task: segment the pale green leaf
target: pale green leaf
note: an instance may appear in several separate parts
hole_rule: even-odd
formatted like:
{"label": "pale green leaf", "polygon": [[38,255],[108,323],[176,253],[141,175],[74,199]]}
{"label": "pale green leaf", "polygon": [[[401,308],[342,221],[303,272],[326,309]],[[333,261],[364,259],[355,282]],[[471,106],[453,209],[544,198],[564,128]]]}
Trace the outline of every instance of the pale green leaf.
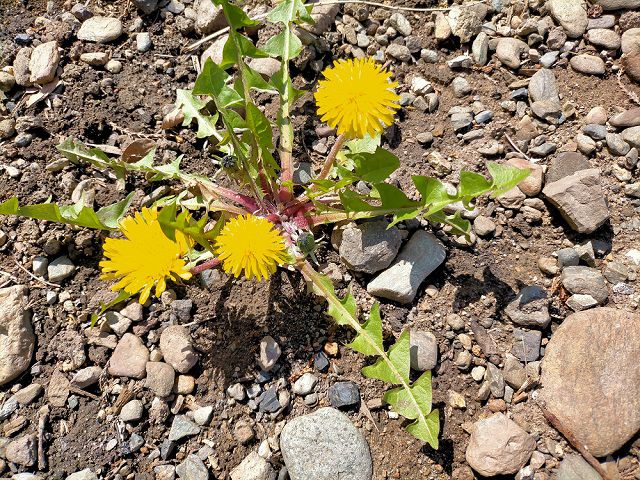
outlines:
{"label": "pale green leaf", "polygon": [[380,315],[379,305],[376,301],[372,308],[368,319],[362,326],[363,332],[357,334],[353,341],[346,346],[365,355],[378,355],[380,351],[383,351],[382,334],[382,321]]}
{"label": "pale green leaf", "polygon": [[409,331],[405,330],[400,336],[395,344],[388,350],[387,354],[389,362],[385,361],[384,357],[380,357],[373,365],[362,368],[363,375],[370,378],[375,378],[392,384],[409,383],[410,357],[410,350]]}

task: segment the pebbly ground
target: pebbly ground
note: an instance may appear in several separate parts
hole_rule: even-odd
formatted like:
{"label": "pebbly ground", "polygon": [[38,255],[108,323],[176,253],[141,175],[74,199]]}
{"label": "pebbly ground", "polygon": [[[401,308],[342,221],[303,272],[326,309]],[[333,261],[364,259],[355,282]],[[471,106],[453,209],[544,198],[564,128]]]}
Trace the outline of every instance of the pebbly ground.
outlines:
{"label": "pebbly ground", "polygon": [[[2,218],[0,268],[3,272],[0,317],[0,476],[11,478],[305,479],[467,479],[487,477],[566,480],[600,478],[556,429],[567,430],[622,479],[640,478],[638,444],[640,384],[637,275],[640,192],[636,169],[640,142],[639,78],[640,20],[637,0],[599,0],[590,6],[567,0],[517,2],[495,1],[464,4],[442,12],[403,12],[351,4],[315,7],[311,41],[293,67],[297,86],[311,90],[319,72],[335,58],[370,55],[387,64],[400,85],[403,107],[383,141],[403,162],[393,180],[414,196],[411,174],[435,175],[454,187],[461,168],[484,173],[489,159],[532,169],[530,179],[498,200],[483,198],[466,215],[474,224],[470,240],[450,235],[444,228],[411,221],[387,231],[385,220],[324,231],[327,241],[319,253],[320,268],[344,291],[350,286],[363,310],[380,299],[387,340],[411,328],[414,373],[433,368],[434,407],[440,410],[442,432],[437,452],[403,431],[403,420],[380,402],[385,386],[358,373],[367,360],[343,347],[350,334],[332,325],[299,276],[281,271],[267,284],[233,280],[215,270],[147,305],[122,305],[106,316],[99,329],[89,330],[89,315],[110,293],[98,276],[101,234],[21,219]],[[136,191],[136,208],[171,190],[132,175],[121,192],[107,173],[68,163],[54,148],[68,136],[119,155],[133,140],[147,139],[158,145],[158,158],[168,161],[183,153],[187,170],[214,174],[208,143],[196,138],[194,126],[165,129],[178,89],[192,86],[203,57],[219,58],[222,42],[208,42],[191,53],[185,48],[223,26],[218,11],[204,0],[108,2],[0,2],[0,154],[5,200],[14,194],[27,204],[53,199],[64,204],[87,193],[98,208]],[[304,96],[295,109],[298,171],[315,169],[336,138],[315,116],[311,95]],[[408,296],[397,289],[411,273],[425,280]],[[274,32],[267,26],[252,34],[258,45]],[[555,429],[543,416],[543,407],[560,419]],[[275,114],[274,99],[260,98],[267,114]],[[268,76],[274,65],[264,62],[254,66]],[[396,258],[408,259],[409,268],[398,268]]]}

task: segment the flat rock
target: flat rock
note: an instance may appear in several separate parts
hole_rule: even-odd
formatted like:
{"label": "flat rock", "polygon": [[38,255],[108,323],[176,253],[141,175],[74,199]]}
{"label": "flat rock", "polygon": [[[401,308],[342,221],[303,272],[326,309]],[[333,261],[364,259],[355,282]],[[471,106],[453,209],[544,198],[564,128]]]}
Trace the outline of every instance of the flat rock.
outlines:
{"label": "flat rock", "polygon": [[570,63],[571,67],[578,72],[588,75],[603,75],[606,71],[606,66],[603,60],[599,57],[587,54],[580,54],[571,58]]}
{"label": "flat rock", "polygon": [[572,38],[576,38],[580,37],[585,33],[588,23],[587,11],[585,2],[581,0],[547,0],[547,7],[552,16],[564,29],[567,35]]}
{"label": "flat rock", "polygon": [[224,35],[214,40],[212,44],[205,50],[201,56],[200,60],[202,65],[210,58],[215,64],[221,64],[223,59],[223,50],[227,40],[228,40],[228,35]]}
{"label": "flat rock", "polygon": [[622,60],[622,64],[628,77],[637,83],[640,83],[640,49],[631,51],[627,54],[623,55]]}
{"label": "flat rock", "polygon": [[280,345],[270,336],[266,336],[260,341],[258,363],[261,369],[267,372],[272,370],[275,366],[282,353]]}
{"label": "flat rock", "polygon": [[0,385],[6,384],[20,375],[29,367],[34,351],[35,338],[31,322],[31,314],[27,307],[26,297],[27,293],[27,287],[20,285],[0,289]]}
{"label": "flat rock", "polygon": [[113,376],[119,376],[140,379],[144,378],[146,374],[146,365],[149,359],[149,352],[138,336],[129,333],[125,333],[119,341],[110,359],[108,369],[108,373]]}
{"label": "flat rock", "polygon": [[336,409],[324,407],[311,414],[297,417],[287,423],[282,432],[280,439],[281,452],[291,480],[326,480],[330,479],[351,480],[371,480],[373,473],[372,463],[369,447],[363,435],[351,422],[348,417]]}
{"label": "flat rock", "polygon": [[550,183],[555,182],[565,177],[569,176],[578,171],[590,169],[591,167],[586,157],[580,153],[574,152],[561,152],[553,159],[545,175],[545,183],[549,184]]}
{"label": "flat rock", "polygon": [[422,282],[439,266],[444,262],[446,255],[445,246],[432,234],[421,230],[416,232],[402,249],[396,259],[389,268],[383,271],[368,284],[367,290],[370,294],[402,303],[409,303],[413,301]]}
{"label": "flat rock", "polygon": [[463,7],[455,5],[451,8],[448,15],[448,19],[453,35],[459,37],[461,43],[467,43],[479,32],[482,25],[482,22],[487,14],[488,8],[485,4],[468,5]]}
{"label": "flat rock", "polygon": [[588,30],[587,37],[590,43],[604,48],[610,50],[618,50],[621,46],[621,38],[619,34],[613,30],[606,28],[596,28]]}
{"label": "flat rock", "polygon": [[546,352],[542,365],[542,395],[547,407],[595,456],[599,457],[614,453],[636,434],[640,428],[640,369],[637,362],[640,357],[640,316],[625,311],[606,308],[597,308],[573,314],[566,318],[555,332],[546,348]]}
{"label": "flat rock", "polygon": [[187,328],[179,325],[174,325],[166,328],[162,333],[160,337],[160,347],[165,361],[173,367],[178,373],[186,373],[198,362],[198,356],[193,346],[191,336]]}
{"label": "flat rock", "polygon": [[586,169],[575,173],[548,184],[543,188],[543,193],[547,198],[560,212],[572,229],[580,233],[592,233],[609,220],[609,211],[606,199],[600,183],[600,173],[598,169]]}
{"label": "flat rock", "polygon": [[6,445],[4,455],[7,461],[14,463],[21,466],[28,467],[32,466],[36,463],[37,457],[37,440],[36,436],[32,434],[28,434],[11,441]]}
{"label": "flat rock", "polygon": [[173,420],[168,436],[169,440],[175,442],[187,437],[196,435],[200,433],[201,429],[199,426],[190,420],[184,415],[176,415]]}
{"label": "flat rock", "polygon": [[340,256],[349,268],[355,271],[371,274],[375,273],[388,267],[392,263],[401,247],[402,239],[399,231],[396,227],[388,228],[389,222],[379,221],[366,222],[362,224],[349,226],[343,230],[339,251]]}
{"label": "flat rock", "polygon": [[314,23],[306,27],[315,35],[321,35],[327,31],[334,23],[337,15],[340,10],[340,5],[336,4],[326,4],[324,5],[316,3],[313,7],[310,14],[314,22]]}
{"label": "flat rock", "polygon": [[242,462],[233,469],[230,473],[231,480],[276,480],[277,475],[271,464],[261,457],[255,452],[251,452],[248,456],[244,458]]}
{"label": "flat rock", "polygon": [[527,286],[521,290],[513,301],[506,307],[505,312],[514,323],[523,326],[531,326],[543,328],[547,327],[551,320],[548,309],[549,305],[549,299],[545,290],[538,286]]}
{"label": "flat rock", "polygon": [[531,78],[529,84],[528,91],[531,102],[548,100],[560,102],[555,76],[552,70],[544,68],[542,68],[535,73]]}
{"label": "flat rock", "polygon": [[532,362],[537,360],[540,356],[540,351],[542,335],[540,331],[534,330],[514,329],[513,332],[514,336],[514,340],[511,353],[521,361],[524,362]]}
{"label": "flat rock", "polygon": [[557,475],[557,480],[602,480],[602,478],[593,467],[582,458],[582,456],[573,454],[565,457],[558,468]]}
{"label": "flat rock", "polygon": [[570,293],[574,294],[589,295],[595,299],[600,304],[604,303],[608,297],[608,292],[606,282],[604,277],[600,271],[594,268],[583,266],[568,266],[563,269],[561,277],[562,284]]}
{"label": "flat rock", "polygon": [[58,46],[56,41],[49,41],[41,44],[34,48],[30,58],[29,68],[30,70],[30,81],[42,85],[49,83],[55,78],[56,71],[60,60],[60,54],[58,50]]}
{"label": "flat rock", "polygon": [[66,480],[98,480],[98,476],[90,469],[88,468],[74,473],[66,477]]}
{"label": "flat rock", "polygon": [[635,9],[640,8],[640,0],[596,0],[592,3],[594,3],[601,6],[604,10],[609,11],[617,10],[622,9]]}
{"label": "flat rock", "polygon": [[526,465],[536,447],[535,439],[514,422],[501,413],[497,413],[486,419],[478,421],[474,425],[466,452],[466,460],[475,471],[487,477],[514,474]]}
{"label": "flat rock", "polygon": [[184,461],[177,466],[175,471],[180,479],[189,480],[209,480],[209,472],[203,461],[195,454],[190,454]]}
{"label": "flat rock", "polygon": [[631,108],[633,109],[626,110],[620,113],[613,116],[609,119],[609,123],[613,126],[619,128],[626,128],[631,127],[640,126],[640,108]]}
{"label": "flat rock", "polygon": [[117,39],[123,34],[123,28],[122,23],[119,19],[111,17],[94,16],[83,22],[77,34],[78,40],[89,41],[99,43],[107,43]]}
{"label": "flat rock", "polygon": [[57,258],[48,265],[47,269],[49,281],[55,283],[59,283],[74,274],[76,268],[72,261],[66,256],[62,256]]}

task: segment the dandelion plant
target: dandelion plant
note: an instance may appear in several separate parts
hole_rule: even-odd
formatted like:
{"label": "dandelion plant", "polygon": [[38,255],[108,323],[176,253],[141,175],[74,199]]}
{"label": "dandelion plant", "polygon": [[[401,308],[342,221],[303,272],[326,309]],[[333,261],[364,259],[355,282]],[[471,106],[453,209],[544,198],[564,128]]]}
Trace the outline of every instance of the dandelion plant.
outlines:
{"label": "dandelion plant", "polygon": [[[20,206],[15,196],[0,205],[0,214],[25,216],[114,232],[104,244],[103,279],[116,281],[111,287],[120,294],[104,310],[134,295],[145,304],[151,295],[159,296],[170,282],[187,282],[196,274],[210,268],[221,268],[230,275],[261,281],[268,280],[279,267],[299,271],[317,294],[328,301],[328,313],[337,324],[351,328],[355,334],[348,347],[372,359],[361,373],[392,385],[383,400],[408,420],[407,431],[419,439],[438,448],[439,412],[432,409],[431,372],[426,372],[417,378],[411,376],[409,331],[404,331],[394,343],[384,340],[380,307],[376,302],[362,323],[354,295],[339,296],[329,278],[317,271],[311,258],[316,247],[313,230],[342,221],[388,216],[393,224],[417,217],[451,226],[454,232],[469,233],[470,225],[460,214],[446,215],[443,208],[458,201],[465,205],[481,194],[499,195],[516,186],[529,172],[496,163],[488,163],[491,180],[472,172],[462,172],[455,194],[436,178],[415,175],[412,179],[420,199],[412,199],[386,180],[400,165],[399,159],[380,145],[383,129],[393,123],[399,100],[391,73],[370,59],[338,60],[324,71],[315,93],[318,116],[337,132],[337,139],[309,185],[294,185],[294,132],[292,114],[294,103],[302,93],[294,88],[288,62],[301,53],[302,43],[295,33],[297,26],[311,22],[310,9],[299,0],[282,0],[266,18],[280,30],[259,49],[243,31],[258,24],[228,0],[212,0],[224,10],[230,28],[220,65],[207,58],[192,90],[178,90],[176,105],[184,115],[184,128],[196,121],[198,138],[206,138],[215,145],[217,162],[231,187],[224,187],[214,178],[188,173],[180,168],[181,157],[168,164],[156,165],[153,150],[134,164],[67,139],[57,148],[74,163],[87,163],[100,170],[109,170],[115,175],[117,187],[124,188],[127,174],[143,174],[149,182],[167,182],[183,186],[174,194],[156,200],[152,206],[130,214],[132,194],[116,204],[94,211],[81,201],[73,206],[59,206],[54,203]],[[268,80],[252,69],[250,59],[268,57],[281,60],[280,70]],[[256,91],[277,96],[279,109],[276,119],[268,119],[255,102]],[[371,186],[368,194],[354,188],[359,181]]]}

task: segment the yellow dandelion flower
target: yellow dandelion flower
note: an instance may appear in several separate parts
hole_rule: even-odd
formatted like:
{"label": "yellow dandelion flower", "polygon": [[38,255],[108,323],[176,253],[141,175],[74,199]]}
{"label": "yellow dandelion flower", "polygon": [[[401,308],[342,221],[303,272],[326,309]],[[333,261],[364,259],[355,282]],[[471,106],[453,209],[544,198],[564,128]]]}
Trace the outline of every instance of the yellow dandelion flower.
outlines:
{"label": "yellow dandelion flower", "polygon": [[372,58],[349,60],[337,60],[332,68],[328,68],[323,72],[325,80],[319,80],[319,87],[315,95],[319,115],[323,121],[333,128],[337,129],[338,134],[343,134],[349,138],[363,138],[367,133],[372,137],[382,132],[385,127],[392,124],[395,112],[399,107],[399,96],[392,90],[397,86],[396,82],[390,82],[390,72],[383,70],[382,66],[376,64]]}
{"label": "yellow dandelion flower", "polygon": [[259,280],[265,280],[276,271],[277,265],[285,262],[287,256],[284,239],[279,231],[275,229],[272,223],[264,218],[248,214],[236,217],[227,222],[215,241],[216,251],[225,272],[231,273],[237,278],[242,272],[247,279],[254,277]]}
{"label": "yellow dandelion flower", "polygon": [[125,238],[106,238],[103,249],[106,260],[99,262],[103,272],[102,279],[120,279],[111,290],[123,290],[132,295],[140,293],[139,302],[145,304],[155,284],[155,296],[158,297],[165,291],[167,279],[176,281],[180,278],[187,280],[192,276],[183,259],[191,246],[190,240],[178,231],[174,242],[164,234],[158,221],[158,213],[156,208],[143,208],[141,212],[121,220],[119,228]]}

